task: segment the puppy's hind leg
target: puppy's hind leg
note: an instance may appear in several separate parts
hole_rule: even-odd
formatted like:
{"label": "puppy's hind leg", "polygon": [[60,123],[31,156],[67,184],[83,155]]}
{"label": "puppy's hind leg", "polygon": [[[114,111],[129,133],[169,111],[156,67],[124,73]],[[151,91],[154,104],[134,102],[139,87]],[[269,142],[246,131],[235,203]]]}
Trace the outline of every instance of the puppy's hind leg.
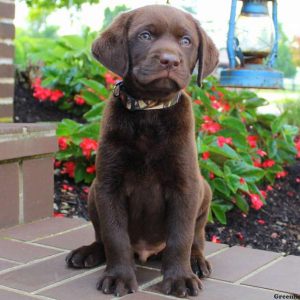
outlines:
{"label": "puppy's hind leg", "polygon": [[210,204],[212,197],[212,193],[208,184],[204,179],[204,191],[205,189],[203,203],[200,209],[199,214],[196,221],[194,237],[191,254],[191,266],[193,271],[199,278],[208,277],[211,273],[211,266],[209,262],[205,258],[204,254],[205,234],[205,227],[209,210]]}
{"label": "puppy's hind leg", "polygon": [[66,263],[68,267],[73,268],[92,268],[104,263],[106,261],[103,243],[102,242],[100,232],[100,224],[98,215],[95,204],[96,194],[95,184],[93,183],[90,190],[88,202],[88,208],[90,217],[95,231],[95,235],[96,241],[91,244],[87,246],[83,246],[70,252],[66,258]]}

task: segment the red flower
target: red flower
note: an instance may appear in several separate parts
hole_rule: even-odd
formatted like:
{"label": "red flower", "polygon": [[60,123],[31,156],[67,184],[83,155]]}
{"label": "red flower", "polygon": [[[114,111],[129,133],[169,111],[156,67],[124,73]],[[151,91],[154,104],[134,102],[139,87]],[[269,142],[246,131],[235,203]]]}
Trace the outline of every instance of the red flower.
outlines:
{"label": "red flower", "polygon": [[265,220],[259,219],[257,221],[258,224],[263,225],[267,222],[263,221]]}
{"label": "red flower", "polygon": [[222,104],[222,107],[223,111],[227,112],[230,111],[231,107],[230,107],[229,103],[226,102]]}
{"label": "red flower", "polygon": [[211,101],[215,101],[216,99],[216,97],[215,96],[210,94],[209,97]]}
{"label": "red flower", "polygon": [[75,174],[75,168],[76,166],[74,162],[70,161],[69,162],[65,162],[63,166],[63,170],[60,172],[63,174],[67,174],[70,176],[68,177],[74,178]]}
{"label": "red flower", "polygon": [[81,105],[80,106],[85,104],[85,99],[78,95],[76,96],[75,96],[74,100],[77,105]]}
{"label": "red flower", "polygon": [[87,167],[86,170],[87,173],[92,174],[96,172],[96,168],[95,165],[94,165]]}
{"label": "red flower", "polygon": [[254,159],[253,162],[253,166],[260,168],[262,167],[261,161],[258,159]]}
{"label": "red flower", "polygon": [[209,133],[214,133],[218,132],[221,128],[221,127],[219,123],[215,122],[208,116],[203,116],[204,122],[201,126],[202,130],[205,131]]}
{"label": "red flower", "polygon": [[212,179],[216,178],[215,177],[214,173],[210,172],[209,174],[209,178]]}
{"label": "red flower", "polygon": [[296,178],[296,182],[299,183],[300,183],[300,178]]}
{"label": "red flower", "polygon": [[81,149],[84,156],[89,159],[91,155],[92,151],[96,151],[98,146],[98,145],[97,141],[89,138],[84,138],[82,142],[80,144]]}
{"label": "red flower", "polygon": [[270,185],[267,186],[267,191],[272,191],[273,189],[274,188]]}
{"label": "red flower", "polygon": [[213,235],[211,239],[212,242],[215,243],[221,243],[220,239],[215,235]]}
{"label": "red flower", "polygon": [[86,194],[88,194],[90,189],[88,188],[90,187],[84,187],[83,190]]}
{"label": "red flower", "polygon": [[261,149],[259,149],[255,152],[260,156],[263,157],[267,155],[267,153]]}
{"label": "red flower", "polygon": [[221,104],[217,101],[213,101],[212,103],[212,107],[215,109],[219,109],[221,106]]}
{"label": "red flower", "polygon": [[53,215],[53,217],[57,218],[61,218],[66,216],[65,215],[61,213],[54,212]]}
{"label": "red flower", "polygon": [[236,235],[237,238],[242,241],[243,239],[244,241],[244,237],[242,233],[241,232],[237,232]]}
{"label": "red flower", "polygon": [[58,142],[60,150],[66,150],[68,147],[68,142],[67,144],[68,139],[65,137],[60,137],[58,140]]}
{"label": "red flower", "polygon": [[259,195],[255,194],[249,194],[249,195],[251,199],[251,203],[253,204],[250,206],[256,210],[259,210],[263,205],[263,203],[260,198]]}
{"label": "red flower", "polygon": [[223,144],[228,144],[232,145],[232,138],[226,138],[222,136],[218,136],[220,137],[217,137],[217,143],[219,147],[223,147],[225,145]]}
{"label": "red flower", "polygon": [[51,90],[50,97],[50,101],[55,102],[56,102],[64,96],[64,93],[62,91],[58,90],[53,90],[52,92]]}
{"label": "red flower", "polygon": [[210,155],[210,153],[208,152],[204,152],[202,155],[202,159],[205,160],[209,159]]}
{"label": "red flower", "polygon": [[277,179],[282,178],[283,178],[287,176],[288,174],[288,172],[286,171],[282,171],[277,173],[276,174],[276,178],[279,178]]}
{"label": "red flower", "polygon": [[104,75],[104,76],[106,84],[106,85],[110,86],[108,85],[113,85],[117,82],[116,81],[121,79],[120,77],[116,76],[115,76],[112,74],[108,72]]}
{"label": "red flower", "polygon": [[263,190],[260,190],[260,192],[263,198],[265,199],[267,196],[267,192]]}
{"label": "red flower", "polygon": [[61,165],[61,161],[55,160],[54,162],[54,166],[55,168],[59,168]]}
{"label": "red flower", "polygon": [[298,152],[297,154],[297,158],[300,158],[300,138],[296,143],[295,141],[295,146]]}
{"label": "red flower", "polygon": [[241,183],[239,184],[243,184],[242,185],[246,183],[245,179],[241,177],[239,181]]}
{"label": "red flower", "polygon": [[262,164],[262,167],[265,168],[269,168],[275,165],[275,161],[270,159],[267,159],[269,160],[265,160]]}
{"label": "red flower", "polygon": [[72,191],[75,189],[71,186],[66,184],[63,184],[62,187],[63,190],[68,191]]}
{"label": "red flower", "polygon": [[258,137],[256,136],[251,136],[251,135],[247,137],[248,144],[249,144],[251,148],[255,148],[257,147],[257,143]]}
{"label": "red flower", "polygon": [[202,105],[203,103],[200,99],[196,99],[195,101],[194,99],[194,103],[198,105]]}

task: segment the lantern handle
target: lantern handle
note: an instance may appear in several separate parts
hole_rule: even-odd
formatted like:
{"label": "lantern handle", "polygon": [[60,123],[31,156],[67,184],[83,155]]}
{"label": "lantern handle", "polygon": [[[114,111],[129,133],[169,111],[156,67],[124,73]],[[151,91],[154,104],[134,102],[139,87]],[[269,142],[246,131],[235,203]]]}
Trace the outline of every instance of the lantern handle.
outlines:
{"label": "lantern handle", "polygon": [[232,0],[231,10],[230,17],[228,34],[227,41],[227,53],[228,55],[230,68],[233,69],[236,67],[236,62],[235,55],[236,57],[235,50],[235,37],[234,39],[235,33],[235,24],[236,14],[237,4],[237,0]]}
{"label": "lantern handle", "polygon": [[273,67],[274,64],[277,57],[278,51],[278,41],[279,37],[278,26],[277,9],[278,7],[277,0],[272,0],[273,4],[272,10],[272,14],[273,22],[275,30],[275,36],[274,47],[273,45],[272,51],[269,57],[268,63],[267,63],[269,67]]}

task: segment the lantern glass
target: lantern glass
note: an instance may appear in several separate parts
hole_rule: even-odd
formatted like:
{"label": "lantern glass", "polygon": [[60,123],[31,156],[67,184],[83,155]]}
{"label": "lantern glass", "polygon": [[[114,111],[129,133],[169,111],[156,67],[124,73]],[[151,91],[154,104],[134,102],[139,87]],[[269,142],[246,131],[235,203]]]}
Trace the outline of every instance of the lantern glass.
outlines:
{"label": "lantern glass", "polygon": [[267,4],[262,1],[259,1],[259,5],[264,5],[264,13],[255,13],[243,12],[242,8],[242,12],[238,18],[236,24],[236,38],[238,39],[239,45],[244,56],[253,56],[257,58],[264,58],[268,56],[271,52],[274,44],[275,32],[274,28],[273,21],[269,15],[268,10]]}

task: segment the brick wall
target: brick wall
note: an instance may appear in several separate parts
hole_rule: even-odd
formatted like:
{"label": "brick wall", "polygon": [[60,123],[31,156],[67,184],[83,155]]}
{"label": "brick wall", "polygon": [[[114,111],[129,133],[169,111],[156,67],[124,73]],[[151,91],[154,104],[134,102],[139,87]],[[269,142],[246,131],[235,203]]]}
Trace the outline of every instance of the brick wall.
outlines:
{"label": "brick wall", "polygon": [[14,68],[13,64],[14,52],[13,40],[15,36],[15,28],[13,22],[15,14],[15,7],[14,0],[0,0],[0,122],[8,122],[12,121],[13,113],[13,105],[14,83]]}

